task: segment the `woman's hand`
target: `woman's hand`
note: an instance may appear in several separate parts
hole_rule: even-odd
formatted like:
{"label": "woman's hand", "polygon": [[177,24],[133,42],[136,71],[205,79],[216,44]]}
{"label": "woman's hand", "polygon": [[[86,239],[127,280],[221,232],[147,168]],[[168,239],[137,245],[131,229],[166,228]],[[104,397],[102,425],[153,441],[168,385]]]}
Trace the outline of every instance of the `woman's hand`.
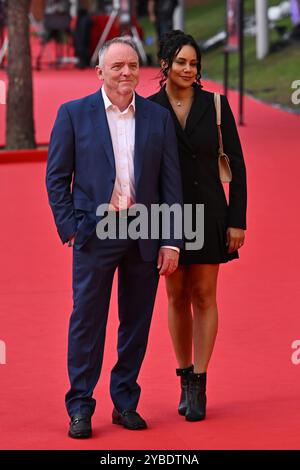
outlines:
{"label": "woman's hand", "polygon": [[237,250],[243,246],[245,239],[245,231],[242,229],[238,228],[228,227],[227,232],[227,239],[228,253],[231,253]]}

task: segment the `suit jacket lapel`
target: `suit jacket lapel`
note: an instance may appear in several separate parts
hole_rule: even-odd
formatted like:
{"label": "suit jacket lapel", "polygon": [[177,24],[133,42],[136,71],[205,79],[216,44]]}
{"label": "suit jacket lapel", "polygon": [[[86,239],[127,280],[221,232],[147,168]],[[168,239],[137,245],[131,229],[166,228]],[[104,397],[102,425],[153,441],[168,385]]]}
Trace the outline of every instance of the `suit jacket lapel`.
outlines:
{"label": "suit jacket lapel", "polygon": [[190,140],[189,137],[198,123],[203,117],[208,108],[209,104],[208,98],[206,96],[197,85],[194,85],[195,94],[191,109],[187,118],[185,129],[183,130],[171,105],[169,101],[165,90],[165,86],[161,89],[157,96],[156,101],[160,104],[168,108],[174,118],[176,129],[181,138],[186,144],[187,146],[191,148]]}
{"label": "suit jacket lapel", "polygon": [[149,129],[149,123],[150,121],[149,114],[144,103],[144,99],[137,94],[136,93],[135,100],[135,137],[134,160],[134,165],[135,185],[137,189],[138,185],[142,171],[143,159],[145,146],[146,146]]}
{"label": "suit jacket lapel", "polygon": [[91,117],[96,134],[94,140],[96,148],[101,142],[104,148],[105,153],[114,171],[115,171],[115,161],[112,143],[110,132],[101,91],[100,92],[100,88],[92,97],[91,108]]}
{"label": "suit jacket lapel", "polygon": [[183,141],[185,145],[192,150],[192,148],[189,140],[185,131],[182,127],[178,119],[168,98],[166,91],[165,86],[163,87],[162,87],[157,96],[158,99],[156,101],[163,106],[169,109],[173,118],[173,119],[175,126],[177,135],[179,138],[182,143]]}
{"label": "suit jacket lapel", "polygon": [[[146,145],[149,129],[149,116],[143,100],[138,94],[136,94],[135,103],[136,107],[135,114],[135,137],[134,160],[134,167],[135,183],[136,189],[141,175],[144,151]],[[91,117],[96,134],[99,135],[99,139],[95,138],[95,146],[100,145],[102,142],[107,158],[115,172],[115,160],[112,142],[103,101],[102,94],[99,89],[92,97],[91,108]]]}
{"label": "suit jacket lapel", "polygon": [[209,103],[207,96],[205,95],[197,85],[194,85],[194,91],[195,93],[194,98],[189,115],[188,116],[186,123],[185,131],[187,135],[191,134],[198,123],[202,118],[207,110]]}

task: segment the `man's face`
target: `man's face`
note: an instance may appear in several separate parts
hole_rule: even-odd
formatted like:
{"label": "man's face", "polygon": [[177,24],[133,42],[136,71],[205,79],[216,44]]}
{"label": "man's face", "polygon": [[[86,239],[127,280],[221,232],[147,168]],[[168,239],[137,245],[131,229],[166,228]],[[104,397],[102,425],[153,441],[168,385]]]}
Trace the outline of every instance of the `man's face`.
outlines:
{"label": "man's face", "polygon": [[119,94],[124,96],[132,94],[138,84],[139,78],[139,63],[137,54],[131,47],[125,44],[112,44],[105,53],[103,60],[102,66],[97,66],[96,70],[98,77],[104,81],[106,91]]}

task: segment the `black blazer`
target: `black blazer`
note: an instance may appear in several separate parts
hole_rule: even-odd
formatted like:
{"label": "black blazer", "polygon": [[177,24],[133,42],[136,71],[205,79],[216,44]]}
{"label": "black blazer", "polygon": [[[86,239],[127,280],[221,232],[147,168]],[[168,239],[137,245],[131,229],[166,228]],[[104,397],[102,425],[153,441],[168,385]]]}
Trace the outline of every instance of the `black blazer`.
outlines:
{"label": "black blazer", "polygon": [[194,100],[186,122],[186,126],[183,130],[172,108],[165,90],[165,86],[157,93],[149,97],[149,99],[169,109],[175,122],[182,175],[184,203],[204,203],[205,217],[210,216],[222,217],[227,216],[227,226],[246,229],[246,207],[247,203],[246,172],[244,160],[240,142],[234,118],[226,97],[221,95],[222,130],[224,151],[229,157],[233,177],[229,187],[229,206],[227,203],[223,187],[219,177],[218,160],[218,136],[213,93],[205,91],[195,84],[194,87],[195,91]]}

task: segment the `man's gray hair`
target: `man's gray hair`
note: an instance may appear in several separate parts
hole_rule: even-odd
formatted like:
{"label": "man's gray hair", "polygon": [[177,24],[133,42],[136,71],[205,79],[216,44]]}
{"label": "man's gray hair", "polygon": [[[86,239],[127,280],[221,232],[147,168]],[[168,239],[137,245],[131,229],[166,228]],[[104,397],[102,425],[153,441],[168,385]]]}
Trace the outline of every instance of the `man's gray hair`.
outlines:
{"label": "man's gray hair", "polygon": [[103,68],[104,61],[104,57],[107,51],[111,45],[116,44],[123,44],[127,45],[133,49],[136,53],[139,58],[139,55],[137,47],[135,43],[131,37],[129,36],[123,36],[119,37],[116,37],[104,43],[104,45],[100,48],[98,56],[99,60],[98,65]]}

